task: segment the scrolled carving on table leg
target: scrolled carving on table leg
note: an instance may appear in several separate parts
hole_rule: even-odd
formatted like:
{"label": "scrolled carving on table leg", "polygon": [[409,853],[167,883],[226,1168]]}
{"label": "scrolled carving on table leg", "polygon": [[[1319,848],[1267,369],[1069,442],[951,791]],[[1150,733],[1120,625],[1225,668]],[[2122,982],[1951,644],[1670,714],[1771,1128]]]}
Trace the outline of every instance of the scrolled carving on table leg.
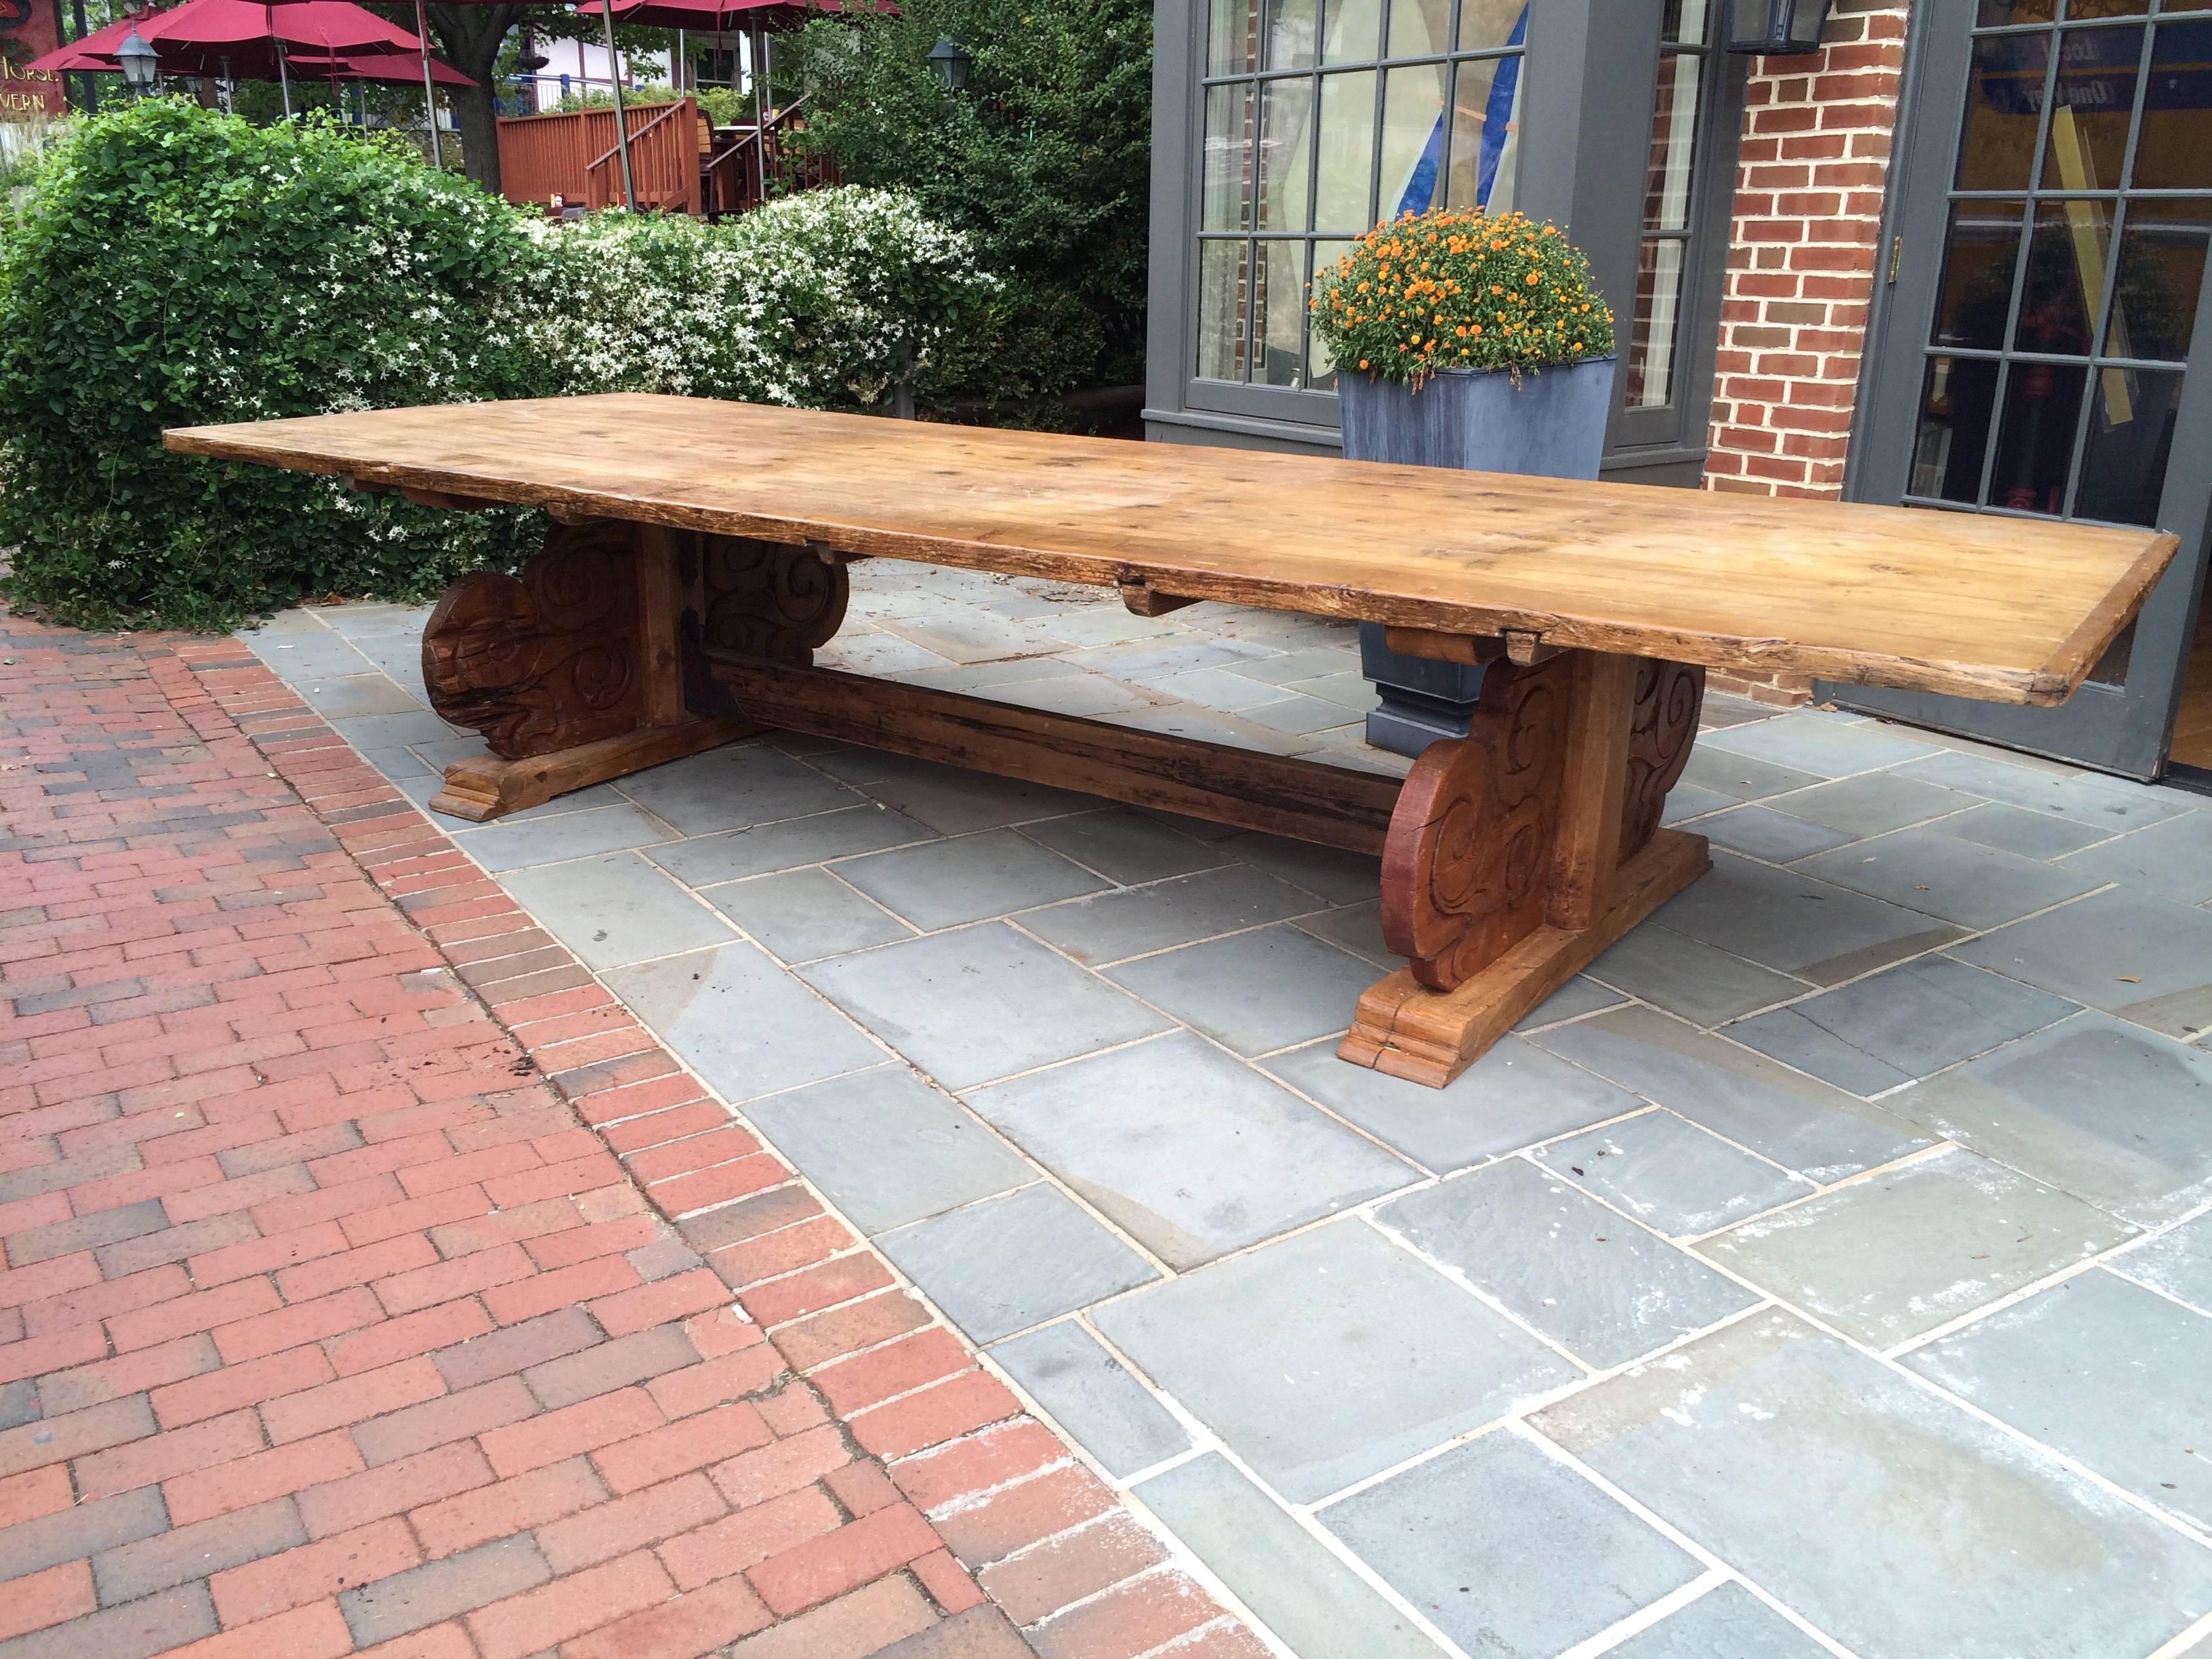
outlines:
{"label": "scrolled carving on table leg", "polygon": [[849,578],[845,565],[807,546],[704,533],[698,538],[701,553],[702,637],[708,648],[808,665],[813,650],[834,637],[844,617],[849,597]]}
{"label": "scrolled carving on table leg", "polygon": [[641,637],[633,532],[626,524],[550,525],[544,550],[515,577],[481,572],[448,587],[428,621],[422,639],[423,678],[432,707],[444,720],[482,732],[490,752],[505,760],[521,760],[628,732],[639,724],[641,704]]}
{"label": "scrolled carving on table leg", "polygon": [[1561,806],[1569,684],[1565,659],[1532,667],[1498,664],[1487,670],[1467,739],[1434,743],[1417,759],[1394,812],[1382,865],[1382,923],[1391,951],[1407,957],[1413,977],[1432,990],[1449,991],[1495,960],[1546,918],[1551,860]]}
{"label": "scrolled carving on table leg", "polygon": [[1697,733],[1705,684],[1704,666],[1648,659],[1641,663],[1637,678],[1629,744],[1620,857],[1624,863],[1650,843],[1662,820],[1665,799],[1683,774]]}

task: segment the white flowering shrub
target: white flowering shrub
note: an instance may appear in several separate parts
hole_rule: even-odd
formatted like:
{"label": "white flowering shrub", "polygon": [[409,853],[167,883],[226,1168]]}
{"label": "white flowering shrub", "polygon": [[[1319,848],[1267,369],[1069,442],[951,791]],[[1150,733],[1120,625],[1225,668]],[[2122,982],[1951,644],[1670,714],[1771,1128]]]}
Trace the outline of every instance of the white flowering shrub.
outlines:
{"label": "white flowering shrub", "polygon": [[790,196],[741,217],[713,224],[699,219],[612,212],[536,231],[540,258],[521,295],[519,334],[541,362],[549,388],[571,393],[631,389],[808,407],[880,408],[904,377],[927,378],[948,341],[981,322],[1000,280],[979,268],[970,239],[929,221],[907,193],[842,187]]}

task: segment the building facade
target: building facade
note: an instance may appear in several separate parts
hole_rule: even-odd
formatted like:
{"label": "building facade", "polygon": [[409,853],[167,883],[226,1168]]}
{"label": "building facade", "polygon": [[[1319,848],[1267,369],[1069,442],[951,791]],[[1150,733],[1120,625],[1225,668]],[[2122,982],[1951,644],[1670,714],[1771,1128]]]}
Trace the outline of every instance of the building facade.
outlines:
{"label": "building facade", "polygon": [[2160,526],[2181,536],[2184,551],[2134,628],[2064,710],[2012,710],[1777,679],[1716,682],[1771,701],[1819,696],[2139,777],[2212,766],[2212,624],[2199,630],[2212,440],[2212,0],[1835,0],[1815,53],[1756,57],[1730,51],[1721,0],[1160,0],[1158,15],[1152,330],[1146,419],[1152,440],[1334,449],[1334,369],[1304,337],[1305,286],[1366,225],[1432,205],[1514,207],[1559,222],[1584,249],[1620,319],[1620,360],[1603,475],[1616,481]]}

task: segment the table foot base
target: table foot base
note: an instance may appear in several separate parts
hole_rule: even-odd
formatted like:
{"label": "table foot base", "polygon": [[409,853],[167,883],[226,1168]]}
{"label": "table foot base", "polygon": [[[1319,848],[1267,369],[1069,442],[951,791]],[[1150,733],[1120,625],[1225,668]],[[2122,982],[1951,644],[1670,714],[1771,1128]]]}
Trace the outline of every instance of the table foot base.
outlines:
{"label": "table foot base", "polygon": [[443,787],[428,802],[432,811],[472,822],[486,822],[590,786],[772,729],[744,720],[703,719],[647,728],[524,759],[502,760],[487,752],[454,763],[446,769]]}
{"label": "table foot base", "polygon": [[1449,991],[1431,991],[1404,969],[1389,975],[1361,995],[1352,1027],[1337,1050],[1341,1059],[1440,1090],[1452,1081],[1540,1003],[1650,914],[1711,868],[1705,837],[1663,829],[1617,871],[1610,904],[1589,927],[1571,931],[1546,924],[1531,931],[1486,966]]}

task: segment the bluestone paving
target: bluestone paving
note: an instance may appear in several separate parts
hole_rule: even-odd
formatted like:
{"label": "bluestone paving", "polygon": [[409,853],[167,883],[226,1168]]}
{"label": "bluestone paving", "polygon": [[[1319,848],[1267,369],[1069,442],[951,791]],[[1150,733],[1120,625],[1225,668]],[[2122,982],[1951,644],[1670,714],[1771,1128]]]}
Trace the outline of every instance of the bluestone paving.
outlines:
{"label": "bluestone paving", "polygon": [[1905,765],[1899,775],[1990,799],[2059,817],[2110,835],[2143,827],[2191,809],[2176,792],[2142,789],[2118,780],[2056,768],[2047,769],[2029,760],[2018,764],[1978,753],[1948,751]]}
{"label": "bluestone paving", "polygon": [[1952,954],[2051,992],[2177,1037],[2190,1037],[2212,1025],[2212,913],[2126,888],[2114,888],[1961,945]]}
{"label": "bluestone paving", "polygon": [[864,793],[889,807],[944,835],[953,836],[1096,810],[1107,804],[1098,799],[1009,779],[944,768],[933,772],[908,774],[863,784]]}
{"label": "bluestone paving", "polygon": [[1325,906],[1319,897],[1241,863],[1078,899],[1034,911],[1022,917],[1022,926],[1080,963],[1099,967],[1219,934],[1316,913]]}
{"label": "bluestone paving", "polygon": [[1852,837],[1760,805],[1751,804],[1715,813],[1700,823],[1698,832],[1707,836],[1714,844],[1771,862],[1782,863],[1804,859],[1841,845]]}
{"label": "bluestone paving", "polygon": [[1438,1659],[1443,1651],[1409,1619],[1218,1455],[1210,1453],[1140,1483],[1134,1494],[1302,1659]]}
{"label": "bluestone paving", "polygon": [[1600,955],[1587,969],[1589,978],[1701,1025],[1716,1026],[1756,1010],[1803,995],[1813,988],[1809,981],[1777,972],[1672,930],[1653,920],[1638,927]]}
{"label": "bluestone paving", "polygon": [[1550,995],[1515,1027],[1516,1031],[1526,1031],[1554,1024],[1617,1005],[1625,1000],[1620,992],[1584,975],[1578,975]]}
{"label": "bluestone paving", "polygon": [[2083,1013],[1886,1099],[1896,1114],[2142,1226],[2177,1219],[2212,1195],[2212,1054],[2169,1041],[2106,1016]]}
{"label": "bluestone paving", "polygon": [[1356,903],[1375,896],[1380,886],[1380,860],[1330,847],[1254,833],[1244,833],[1225,837],[1219,844],[1224,851],[1274,876],[1337,904]]}
{"label": "bluestone paving", "polygon": [[1960,939],[1963,929],[1932,916],[1802,875],[1718,852],[1711,872],[1656,911],[1654,923],[1783,973],[1820,985],[1833,984]]}
{"label": "bluestone paving", "polygon": [[646,849],[646,856],[696,888],[931,839],[935,832],[897,813],[872,804],[749,830],[691,839]]}
{"label": "bluestone paving", "polygon": [[1906,1356],[1906,1364],[2031,1437],[2057,1449],[2133,1493],[2203,1528],[2212,1522],[2212,1319],[2102,1270],[2092,1268]]}
{"label": "bluestone paving", "polygon": [[1346,1027],[1359,995],[1379,976],[1371,963],[1292,927],[1278,925],[1139,958],[1109,971],[1108,977],[1176,1018],[1247,1057],[1294,1045]]}
{"label": "bluestone paving", "polygon": [[1871,771],[1934,754],[1934,746],[1902,727],[1837,716],[1802,708],[1770,720],[1732,726],[1703,738],[1700,746],[1838,777]]}
{"label": "bluestone paving", "polygon": [[750,1119],[838,1208],[867,1234],[878,1233],[1028,1184],[1036,1177],[1035,1170],[974,1115],[926,1084],[908,1068],[895,1062],[754,1101],[746,1109]]}
{"label": "bluestone paving", "polygon": [[802,963],[914,936],[915,930],[862,893],[821,868],[805,868],[719,885],[701,892],[729,920],[784,962]]}
{"label": "bluestone paving", "polygon": [[1030,826],[1025,832],[1032,839],[1117,883],[1130,884],[1155,882],[1228,863],[1229,856],[1206,842],[1183,834],[1132,808],[1116,809],[1047,820]]}
{"label": "bluestone paving", "polygon": [[381,672],[375,672],[356,652],[354,658],[361,663],[361,671],[333,677],[305,676],[295,684],[301,696],[320,714],[333,720],[368,715],[419,713],[422,706]]}
{"label": "bluestone paving", "polygon": [[[578,862],[515,872],[505,882],[508,890],[588,966],[604,970],[731,939],[735,933],[726,922],[634,852],[623,852]],[[514,836],[553,836],[558,833],[559,820],[507,831]]]}
{"label": "bluestone paving", "polygon": [[1830,1652],[1739,1583],[1729,1581],[1607,1650],[1608,1659],[1821,1659]]}
{"label": "bluestone paving", "polygon": [[1873,1347],[1882,1350],[1920,1335],[2133,1237],[2134,1228],[2101,1211],[1966,1150],[1952,1149],[1849,1183],[1793,1206],[1751,1220],[1697,1246],[1701,1254]]}
{"label": "bluestone paving", "polygon": [[1656,1109],[1540,1148],[1534,1155],[1546,1167],[1669,1237],[1698,1237],[1814,1192],[1814,1183],[1753,1155],[1670,1112]]}
{"label": "bluestone paving", "polygon": [[793,981],[755,945],[736,942],[608,973],[608,983],[669,1046],[729,1101],[742,1101],[880,1063],[884,1053],[830,1006]]}
{"label": "bluestone paving", "polygon": [[[1152,1379],[1176,1396],[1273,1487],[1293,1501],[1311,1502],[1490,1421],[1580,1374],[1563,1358],[1362,1222],[1349,1219],[1301,1233],[1110,1304],[1092,1316],[1100,1330]],[[1356,1400],[1358,1411],[1333,1410],[1332,1405]]]}
{"label": "bluestone paving", "polygon": [[1368,1068],[1349,1066],[1337,1058],[1333,1039],[1273,1056],[1264,1068],[1429,1170],[1442,1174],[1641,1108],[1641,1098],[1516,1036],[1508,1036],[1443,1090],[1437,1091]]}
{"label": "bluestone paving", "polygon": [[1906,1120],[1726,1041],[1647,1009],[1628,1006],[1534,1034],[1529,1040],[1817,1182],[1829,1182],[1932,1144],[1935,1138]]}
{"label": "bluestone paving", "polygon": [[1836,831],[1848,839],[1879,834],[1978,807],[1978,798],[1886,771],[1862,774],[1794,792],[1773,808],[1793,817]]}
{"label": "bluestone paving", "polygon": [[2176,1227],[2113,1260],[2112,1266],[2118,1272],[2155,1287],[2212,1316],[2212,1212]]}
{"label": "bluestone paving", "polygon": [[1812,876],[1972,928],[1990,928],[2081,896],[2105,883],[2070,867],[2047,864],[1924,829],[1907,829],[1803,860],[1797,867]]}
{"label": "bluestone paving", "polygon": [[2100,881],[2114,881],[2186,904],[2201,905],[2212,901],[2212,810],[2201,808],[2061,859],[2059,867]]}
{"label": "bluestone paving", "polygon": [[1736,802],[1756,800],[1825,781],[1823,774],[1804,769],[1780,765],[1714,747],[1709,741],[1700,741],[1694,748],[1681,775],[1678,793],[1684,788],[1699,790],[1708,796]]}
{"label": "bluestone paving", "polygon": [[1179,1032],[969,1092],[974,1108],[1161,1260],[1183,1270],[1412,1182],[1419,1172],[1196,1036]]}
{"label": "bluestone paving", "polygon": [[1318,912],[1298,918],[1294,924],[1301,930],[1349,951],[1388,972],[1403,965],[1404,959],[1391,952],[1382,928],[1380,899]]}
{"label": "bluestone paving", "polygon": [[1187,1432],[1169,1411],[1080,1323],[1071,1318],[996,1344],[988,1351],[994,1360],[1109,1474],[1127,1478],[1184,1452],[1190,1444]]}
{"label": "bluestone paving", "polygon": [[1042,1182],[877,1236],[879,1246],[975,1344],[987,1344],[1158,1277],[1155,1268],[1058,1190]]}
{"label": "bluestone paving", "polygon": [[2054,1023],[2077,1010],[2078,1005],[1960,962],[1936,956],[1903,963],[1855,982],[1728,1026],[1724,1035],[1855,1093],[1874,1094],[1914,1080]]}
{"label": "bluestone paving", "polygon": [[[1334,1058],[1335,1037],[1365,986],[1397,964],[1381,936],[1378,864],[1368,858],[787,732],[556,799],[482,831],[548,932],[599,951],[599,970],[858,1231],[899,1237],[918,1279],[1117,1485],[1150,1475],[1138,1501],[1242,1598],[1284,1649],[1397,1658],[1407,1618],[1374,1585],[1413,1583],[1450,1548],[1453,1528],[1431,1529],[1430,1559],[1386,1563],[1302,1508],[1413,1459],[1410,1474],[1509,1446],[1528,1402],[1597,1401],[1728,1341],[1722,1370],[1765,1374],[1743,1333],[1772,1316],[1725,1274],[1692,1273],[1727,1287],[1721,1329],[1686,1339],[1638,1317],[1680,1301],[1677,1264],[1728,1230],[1811,1212],[1817,1272],[1771,1274],[1778,1296],[1811,1306],[1944,1268],[2011,1283],[2087,1212],[2114,1242],[2090,1270],[1905,1352],[1924,1370],[1974,1360],[1974,1385],[2029,1439],[2115,1459],[2173,1420],[2164,1400],[2205,1416],[2178,1381],[2191,1349],[2166,1340],[2212,1311],[2212,1220],[2142,1239],[2212,1197],[2211,1055],[2152,1033],[2183,1032],[2203,1000],[2197,798],[1818,710],[1791,714],[1714,693],[1706,732],[1669,800],[1668,822],[1711,817],[1718,869],[1526,1018],[1515,1036],[1441,1092]],[[1662,1403],[1700,1425],[1648,1477],[1669,1494],[1657,1507],[1796,1616],[1873,1658],[1926,1651],[2145,1659],[2145,1635],[2209,1551],[2183,1538],[2177,1559],[2145,1546],[2137,1512],[2098,1513],[2045,1569],[2052,1508],[2039,1455],[1893,1370],[1785,1403]],[[1401,775],[1362,732],[1352,632],[1342,624],[1208,604],[1160,620],[1130,617],[1110,591],[1086,598],[883,560],[854,568],[854,619],[821,657],[858,672],[1027,702],[1267,751]],[[387,773],[430,793],[433,770],[481,747],[423,708],[415,635],[422,612],[387,606],[286,613],[267,636],[322,635],[339,694],[391,709],[345,715],[343,733]],[[1975,1206],[1948,1194],[1894,1213],[1849,1184],[1808,1203],[1822,1182],[1926,1148],[1948,1134],[2016,1173],[2000,1173],[2041,1225],[1984,1252]],[[1722,1583],[1606,1650],[1635,1659],[1800,1659],[1810,1639],[1755,1595]],[[1547,1535],[1541,1504],[1439,1478],[1445,1499],[1488,1502],[1471,1533],[1534,1547]],[[908,903],[1013,924],[895,921],[843,878],[855,863],[928,872],[905,884]],[[2069,899],[2043,939],[1985,919],[2063,886],[2112,881],[2134,904]],[[1034,871],[1080,867],[1079,896],[1036,905],[1018,879],[962,882],[1012,844]],[[1485,1588],[1505,1616],[1618,1618],[1606,1608],[1529,1607],[1524,1583],[1452,1579],[1440,1625]],[[1650,1336],[1677,1346],[1602,1383],[1484,1298],[1493,1297],[1593,1365]],[[1184,957],[1190,983],[1147,1010],[1100,975]],[[2059,1316],[2108,1282],[2166,1311],[2094,1322]],[[633,810],[666,839],[592,854],[589,827]],[[1914,1428],[1862,1419],[1903,1388],[1934,1409]],[[1423,1218],[1418,1243],[1329,1206]],[[137,1238],[99,1247],[112,1271],[154,1264]],[[2021,1310],[2087,1334],[2072,1346],[2038,1340]],[[1898,1609],[1961,1591],[1924,1633]],[[963,836],[970,847],[872,861],[869,855]],[[222,1249],[228,1217],[168,1230]],[[1039,1163],[977,1115],[1003,1111]],[[2181,1514],[2185,1480],[2142,1492]],[[1966,1517],[1947,1540],[1926,1493]],[[1820,1336],[1832,1368],[1865,1351]]]}
{"label": "bluestone paving", "polygon": [[1377,1219],[1594,1369],[1611,1369],[1751,1306],[1760,1298],[1534,1164],[1508,1159],[1382,1206]]}
{"label": "bluestone paving", "polygon": [[1843,1343],[1782,1312],[1753,1315],[1538,1413],[1535,1427],[1857,1653],[2005,1659],[2024,1653],[2091,1659],[2149,1652],[2212,1610],[2212,1553],[2036,1450]]}
{"label": "bluestone paving", "polygon": [[949,1088],[962,1089],[1166,1030],[1168,1020],[1001,923],[989,923],[840,957],[801,970],[808,981]]}
{"label": "bluestone paving", "polygon": [[[1938,833],[1956,836],[2033,859],[2053,860],[2107,839],[2119,831],[2082,824],[2042,811],[1992,802],[1943,817],[1929,826]],[[1912,781],[1890,774],[1900,785]]]}
{"label": "bluestone paving", "polygon": [[457,835],[462,847],[488,871],[495,874],[576,860],[673,839],[671,830],[634,805],[622,802],[597,809],[550,816],[540,824],[499,823]]}
{"label": "bluestone paving", "polygon": [[1321,1520],[1464,1650],[1507,1659],[1547,1659],[1686,1584],[1704,1571],[1700,1563],[1579,1474],[1517,1435],[1499,1429],[1321,1510]]}
{"label": "bluestone paving", "polygon": [[1104,878],[1009,830],[999,830],[866,855],[841,863],[837,876],[923,932],[981,921],[1103,890],[1109,884]]}

